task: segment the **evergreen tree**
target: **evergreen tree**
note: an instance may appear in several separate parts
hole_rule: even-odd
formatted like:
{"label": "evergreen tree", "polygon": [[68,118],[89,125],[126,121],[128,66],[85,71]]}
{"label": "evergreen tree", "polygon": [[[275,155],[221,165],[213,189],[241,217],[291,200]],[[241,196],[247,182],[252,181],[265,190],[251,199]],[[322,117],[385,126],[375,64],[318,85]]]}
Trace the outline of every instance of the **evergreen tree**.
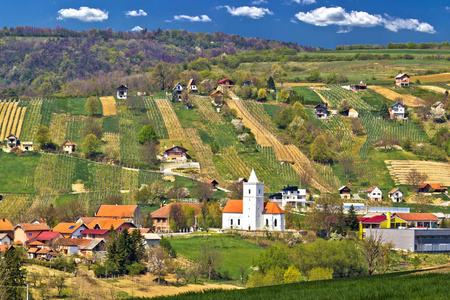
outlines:
{"label": "evergreen tree", "polygon": [[112,224],[110,229],[109,236],[109,240],[107,244],[107,261],[111,261],[115,263],[116,263],[117,259],[118,249],[118,235],[113,226]]}
{"label": "evergreen tree", "polygon": [[133,255],[131,259],[134,262],[138,262],[144,258],[146,250],[144,245],[143,242],[143,237],[140,231],[141,230],[133,230],[131,236],[131,238],[133,242],[133,247],[134,247],[133,251]]}
{"label": "evergreen tree", "polygon": [[444,219],[446,218],[442,219],[439,225],[439,228],[446,228],[448,227],[446,219]]}
{"label": "evergreen tree", "polygon": [[390,117],[389,109],[386,103],[384,101],[380,110],[380,117],[381,115],[383,119],[389,119]]}
{"label": "evergreen tree", "polygon": [[324,136],[320,135],[315,138],[315,139],[312,145],[311,146],[311,155],[313,160],[323,163],[328,163],[332,160],[330,151],[327,143]]}
{"label": "evergreen tree", "polygon": [[22,256],[19,250],[15,248],[11,248],[2,255],[0,255],[0,273],[3,287],[0,287],[4,290],[2,292],[0,289],[1,295],[5,297],[1,299],[16,300],[20,300],[24,298],[25,287],[26,271],[22,264]]}
{"label": "evergreen tree", "polygon": [[356,215],[356,213],[355,209],[353,205],[351,205],[349,211],[348,210],[348,215],[346,219],[347,226],[353,231],[359,229],[359,221]]}
{"label": "evergreen tree", "polygon": [[127,228],[125,228],[119,236],[117,242],[118,252],[116,258],[116,263],[119,269],[120,273],[125,273],[127,266],[131,265],[133,263],[132,258],[135,253],[134,248],[134,242],[131,237]]}
{"label": "evergreen tree", "polygon": [[267,88],[270,90],[275,90],[275,84],[273,79],[272,76],[270,76],[267,82]]}
{"label": "evergreen tree", "polygon": [[139,133],[138,138],[138,140],[141,145],[145,144],[148,141],[157,141],[158,138],[156,133],[152,125],[148,124],[150,125],[143,126],[143,127]]}

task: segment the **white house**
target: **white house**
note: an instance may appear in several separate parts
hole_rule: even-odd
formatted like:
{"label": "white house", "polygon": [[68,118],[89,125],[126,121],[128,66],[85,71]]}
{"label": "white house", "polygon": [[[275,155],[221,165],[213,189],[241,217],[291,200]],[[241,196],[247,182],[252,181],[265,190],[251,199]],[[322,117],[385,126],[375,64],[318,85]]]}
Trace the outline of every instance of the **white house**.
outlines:
{"label": "white house", "polygon": [[285,230],[285,217],[284,212],[276,203],[272,202],[264,203],[264,182],[259,182],[253,169],[248,182],[243,182],[243,200],[229,200],[224,208],[222,212],[222,229],[229,229],[252,230],[259,230],[266,229],[276,231]]}
{"label": "white house", "polygon": [[402,202],[403,200],[403,193],[400,189],[396,188],[395,188],[388,193],[388,197],[392,199],[393,202]]}
{"label": "white house", "polygon": [[118,87],[117,88],[117,98],[120,99],[127,99],[127,97],[128,87],[126,85],[122,85]]}
{"label": "white house", "polygon": [[70,154],[75,152],[76,150],[76,144],[75,144],[69,140],[67,140],[63,145],[63,150],[66,154]]}
{"label": "white house", "polygon": [[372,187],[367,190],[367,196],[369,200],[376,201],[381,201],[382,199],[382,191],[376,186],[370,186]]}
{"label": "white house", "polygon": [[391,106],[391,118],[397,118],[404,119],[405,117],[405,113],[406,109],[404,104],[397,102]]}
{"label": "white house", "polygon": [[182,85],[179,83],[178,83],[174,86],[173,91],[173,101],[180,101],[181,99],[181,95],[184,89]]}
{"label": "white house", "polygon": [[7,233],[0,233],[0,245],[11,245],[13,240],[11,238]]}
{"label": "white house", "polygon": [[395,77],[396,81],[396,85],[399,86],[409,86],[409,80],[410,76],[406,74],[400,74]]}
{"label": "white house", "polygon": [[306,189],[300,189],[296,186],[289,186],[289,185],[281,189],[279,193],[269,196],[270,202],[276,203],[279,206],[284,210],[286,205],[289,204],[296,209],[300,206],[306,206]]}
{"label": "white house", "polygon": [[192,91],[193,93],[197,93],[198,91],[198,89],[194,79],[190,79],[188,85],[187,83],[186,89],[188,89]]}

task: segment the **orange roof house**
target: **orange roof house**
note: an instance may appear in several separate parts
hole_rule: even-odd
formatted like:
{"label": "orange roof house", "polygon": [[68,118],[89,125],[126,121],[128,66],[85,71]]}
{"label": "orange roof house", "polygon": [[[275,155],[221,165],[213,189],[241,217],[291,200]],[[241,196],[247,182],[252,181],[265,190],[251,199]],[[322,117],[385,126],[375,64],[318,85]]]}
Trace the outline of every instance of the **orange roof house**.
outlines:
{"label": "orange roof house", "polygon": [[88,228],[87,227],[87,226],[81,223],[60,223],[52,229],[54,230],[52,231],[60,232],[64,238],[82,238],[81,231]]}
{"label": "orange roof house", "polygon": [[95,214],[97,218],[123,219],[132,222],[137,226],[140,226],[142,222],[142,213],[138,205],[100,205]]}
{"label": "orange roof house", "polygon": [[409,227],[430,228],[437,228],[437,227],[439,220],[433,213],[397,213],[393,215],[396,216],[406,221],[407,222]]}
{"label": "orange roof house", "polygon": [[8,219],[0,219],[0,233],[11,233],[13,231],[14,227],[10,222]]}
{"label": "orange roof house", "polygon": [[67,154],[74,153],[76,150],[76,144],[75,144],[69,140],[68,140],[63,144],[62,148],[63,146],[63,151]]}
{"label": "orange roof house", "polygon": [[51,231],[51,229],[44,223],[23,223],[16,225],[13,230],[14,232],[14,242],[20,242],[23,244],[29,240],[33,239],[39,235],[43,232],[47,231]]}
{"label": "orange roof house", "polygon": [[[166,232],[170,231],[170,212],[171,208],[175,203],[171,203],[153,212],[151,215],[153,219],[155,230],[157,232]],[[201,203],[176,203],[182,205],[182,207],[187,206],[191,207],[196,210],[199,215],[200,213],[201,207]],[[196,225],[193,226],[196,227]]]}
{"label": "orange roof house", "polygon": [[447,191],[447,187],[443,187],[439,185],[441,184],[431,184],[425,183],[420,186],[419,185],[418,192],[421,193],[446,193]]}
{"label": "orange roof house", "polygon": [[108,230],[112,227],[119,233],[126,228],[128,229],[137,227],[133,224],[133,223],[125,219],[105,219],[107,218],[101,219],[101,218],[91,222],[88,226],[89,229],[108,229]]}

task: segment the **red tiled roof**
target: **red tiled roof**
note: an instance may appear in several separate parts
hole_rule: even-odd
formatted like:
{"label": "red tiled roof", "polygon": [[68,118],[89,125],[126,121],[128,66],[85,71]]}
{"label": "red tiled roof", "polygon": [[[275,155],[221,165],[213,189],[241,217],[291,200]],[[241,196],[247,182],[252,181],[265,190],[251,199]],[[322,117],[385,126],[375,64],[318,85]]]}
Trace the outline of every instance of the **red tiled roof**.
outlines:
{"label": "red tiled roof", "polygon": [[395,215],[400,218],[406,221],[439,221],[439,219],[432,213],[396,213]]}
{"label": "red tiled roof", "polygon": [[45,245],[45,244],[37,240],[35,240],[29,243],[27,243],[29,247],[30,246],[40,246]]}
{"label": "red tiled roof", "polygon": [[377,224],[382,222],[386,220],[386,215],[377,215],[366,219],[360,222],[364,223],[371,223]]}
{"label": "red tiled roof", "polygon": [[102,235],[106,234],[109,230],[110,229],[86,229],[82,231],[81,230],[81,234],[91,234]]}
{"label": "red tiled roof", "polygon": [[137,205],[100,205],[96,213],[96,217],[108,217],[127,218],[132,218],[134,213],[138,207]]}
{"label": "red tiled roof", "polygon": [[61,238],[63,239],[59,239],[57,243],[61,246],[82,246],[86,245],[91,241],[88,239],[77,239],[65,238]]}
{"label": "red tiled roof", "polygon": [[0,252],[4,252],[8,250],[13,246],[9,245],[0,245]]}
{"label": "red tiled roof", "polygon": [[20,223],[14,227],[14,229],[18,227],[18,226],[22,227],[25,231],[50,231],[50,229],[47,224],[43,223]]}
{"label": "red tiled roof", "polygon": [[398,188],[395,188],[388,193],[390,195],[396,192],[396,191],[400,191],[401,192]]}
{"label": "red tiled roof", "polygon": [[8,219],[0,219],[0,231],[12,231],[14,227],[10,222]]}
{"label": "red tiled roof", "polygon": [[371,188],[368,189],[367,192],[371,192],[376,188],[378,187],[372,185]]}
{"label": "red tiled roof", "polygon": [[40,250],[39,249],[39,248],[31,248],[26,252],[31,253],[35,253]]}
{"label": "red tiled roof", "polygon": [[53,230],[53,231],[63,233],[72,233],[76,231],[79,227],[83,225],[84,224],[78,223],[60,223],[54,227]]}
{"label": "red tiled roof", "polygon": [[[51,231],[43,231],[34,239],[32,240],[43,241],[49,241],[57,237],[57,236],[61,234],[59,232]],[[30,241],[31,243],[31,240]]]}
{"label": "red tiled roof", "polygon": [[243,211],[243,200],[229,200],[224,208],[222,212],[225,213],[242,213]]}
{"label": "red tiled roof", "polygon": [[[100,227],[100,229],[110,229],[112,224],[115,230],[116,229],[121,225],[125,223],[129,223],[134,224],[129,221],[122,219],[98,219],[89,223],[88,228],[93,229],[94,229],[95,225],[101,226]],[[133,227],[137,227],[135,226],[133,225]]]}
{"label": "red tiled roof", "polygon": [[228,78],[225,78],[217,82],[218,86],[219,85],[228,81],[232,84],[234,84],[234,82]]}
{"label": "red tiled roof", "polygon": [[67,140],[64,144],[64,146],[76,146],[76,144],[75,144],[69,140]]}
{"label": "red tiled roof", "polygon": [[264,214],[284,214],[284,212],[276,203],[272,202],[266,202],[268,203],[264,203]]}
{"label": "red tiled roof", "polygon": [[[175,203],[171,203],[151,213],[152,218],[167,218],[170,212],[170,207]],[[201,208],[201,204],[199,203],[178,203],[181,204],[183,206],[187,205],[192,207],[195,209],[199,209]]]}

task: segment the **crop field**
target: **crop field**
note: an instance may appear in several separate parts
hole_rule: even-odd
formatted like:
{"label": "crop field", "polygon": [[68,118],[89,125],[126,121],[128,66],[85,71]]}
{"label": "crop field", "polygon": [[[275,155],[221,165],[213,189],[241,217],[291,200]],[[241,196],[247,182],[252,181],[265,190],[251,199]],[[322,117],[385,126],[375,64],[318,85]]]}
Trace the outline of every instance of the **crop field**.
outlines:
{"label": "crop field", "polygon": [[67,115],[63,114],[58,114],[54,113],[51,121],[49,129],[51,133],[52,139],[52,141],[58,145],[59,146],[63,144],[66,140],[65,138],[67,130],[68,124],[68,119]]}
{"label": "crop field", "polygon": [[425,132],[411,121],[407,120],[398,121],[396,120],[385,120],[371,113],[360,113],[360,119],[367,133],[367,139],[360,151],[361,158],[366,158],[370,147],[377,142],[384,136],[391,136],[400,141],[406,138],[410,138],[412,141],[419,142],[426,141],[427,137]]}
{"label": "crop field", "polygon": [[18,123],[17,122],[17,127],[13,128],[14,132],[16,132],[16,136],[19,138],[21,137],[21,133],[25,117],[27,109],[27,107],[22,107],[21,110],[21,112]]}
{"label": "crop field", "polygon": [[441,87],[428,85],[427,85],[421,85],[420,88],[422,88],[435,92],[440,93],[444,93],[450,89],[447,89]]}
{"label": "crop field", "polygon": [[129,111],[128,107],[124,105],[120,105],[118,111],[120,119],[119,120],[120,142],[120,151],[119,153],[121,161],[130,160],[138,160],[138,136],[133,119],[133,114]]}
{"label": "crop field", "polygon": [[450,82],[450,73],[443,73],[439,74],[435,74],[419,76],[412,76],[410,79],[411,82],[415,82],[416,80],[420,80],[420,82]]}
{"label": "crop field", "polygon": [[113,116],[117,115],[116,101],[115,100],[113,96],[108,96],[106,97],[100,97],[100,99],[102,106],[103,112],[103,116]]}
{"label": "crop field", "polygon": [[71,116],[73,117],[68,117],[67,127],[66,138],[76,144],[81,145],[82,141],[81,133],[84,127],[84,123],[85,119],[84,118],[79,116],[75,117]]}
{"label": "crop field", "polygon": [[394,101],[399,98],[403,100],[405,105],[413,107],[423,106],[425,103],[422,99],[409,95],[400,94],[388,88],[380,86],[368,86],[368,88],[369,88],[380,94],[386,98],[391,100]]}
{"label": "crop field", "polygon": [[169,139],[174,140],[181,140],[185,138],[184,132],[180,122],[170,103],[167,99],[155,99],[156,104],[161,114],[168,132]]}
{"label": "crop field", "polygon": [[[251,171],[251,168],[245,164],[238,154],[237,150],[233,147],[230,147],[223,150],[223,154],[219,157],[220,156],[214,156],[214,161],[220,174],[222,175],[222,177],[228,180],[235,180],[239,178],[244,178],[248,177]],[[218,159],[215,158],[220,158],[220,160]]]}
{"label": "crop field", "polygon": [[443,163],[427,161],[403,160],[389,160],[385,161],[387,165],[389,172],[394,179],[396,183],[406,185],[410,184],[407,177],[408,173],[412,170],[415,170],[421,173],[425,173],[428,177],[426,181],[428,183],[436,183],[440,184],[444,186],[450,186],[450,163]]}
{"label": "crop field", "polygon": [[116,133],[112,133],[104,132],[102,138],[102,140],[106,143],[102,145],[102,152],[105,153],[114,153],[112,152],[119,154],[120,150],[120,135]]}
{"label": "crop field", "polygon": [[195,96],[194,99],[194,103],[197,109],[199,117],[200,120],[204,120],[208,123],[215,124],[223,124],[222,120],[219,115],[215,110],[212,105],[210,98],[208,97]]}
{"label": "crop field", "polygon": [[0,141],[3,141],[8,136],[10,132],[7,133],[7,131],[10,131],[11,124],[14,117],[15,112],[16,108],[17,110],[18,102],[9,102],[5,107],[2,112],[2,115],[0,115],[1,128],[0,135]]}
{"label": "crop field", "polygon": [[68,192],[71,190],[71,186],[76,165],[74,160],[75,159],[67,155],[42,154],[38,165],[35,171],[35,176],[34,185],[37,192],[42,194],[47,191],[53,193],[63,191]]}
{"label": "crop field", "polygon": [[14,225],[20,221],[20,218],[24,218],[28,209],[30,203],[29,202],[31,196],[27,194],[3,194],[3,199],[0,203],[0,218],[5,218],[10,220]]}
{"label": "crop field", "polygon": [[53,111],[55,110],[56,106],[56,100],[54,99],[44,99],[41,108],[41,117],[40,124],[46,126],[46,127],[50,127],[51,120],[53,115]]}
{"label": "crop field", "polygon": [[154,99],[154,98],[145,97],[144,100],[145,106],[147,111],[147,115],[149,119],[159,138],[160,139],[169,139],[169,137],[165,123],[163,118]]}
{"label": "crop field", "polygon": [[341,101],[345,99],[349,102],[351,106],[357,110],[371,110],[374,108],[363,100],[362,101],[360,94],[363,94],[364,92],[357,93],[353,91],[345,89],[338,85],[327,85],[326,88],[328,89],[315,89],[316,92],[322,95],[322,99],[328,103],[329,103],[329,107],[336,109],[341,102]]}
{"label": "crop field", "polygon": [[320,120],[323,124],[331,133],[339,143],[340,147],[340,150],[349,154],[351,153],[354,142],[353,133],[352,135],[352,130],[348,124],[342,119],[345,118],[338,115],[327,119],[328,120]]}
{"label": "crop field", "polygon": [[273,134],[277,131],[273,123],[271,118],[267,113],[264,108],[263,104],[262,104],[258,102],[249,100],[250,101],[243,101],[243,103],[245,107],[254,118]]}
{"label": "crop field", "polygon": [[21,136],[22,141],[35,142],[35,134],[40,123],[41,116],[40,114],[43,101],[38,99],[36,100],[29,101],[29,104],[27,108],[27,113],[23,122],[23,126]]}

